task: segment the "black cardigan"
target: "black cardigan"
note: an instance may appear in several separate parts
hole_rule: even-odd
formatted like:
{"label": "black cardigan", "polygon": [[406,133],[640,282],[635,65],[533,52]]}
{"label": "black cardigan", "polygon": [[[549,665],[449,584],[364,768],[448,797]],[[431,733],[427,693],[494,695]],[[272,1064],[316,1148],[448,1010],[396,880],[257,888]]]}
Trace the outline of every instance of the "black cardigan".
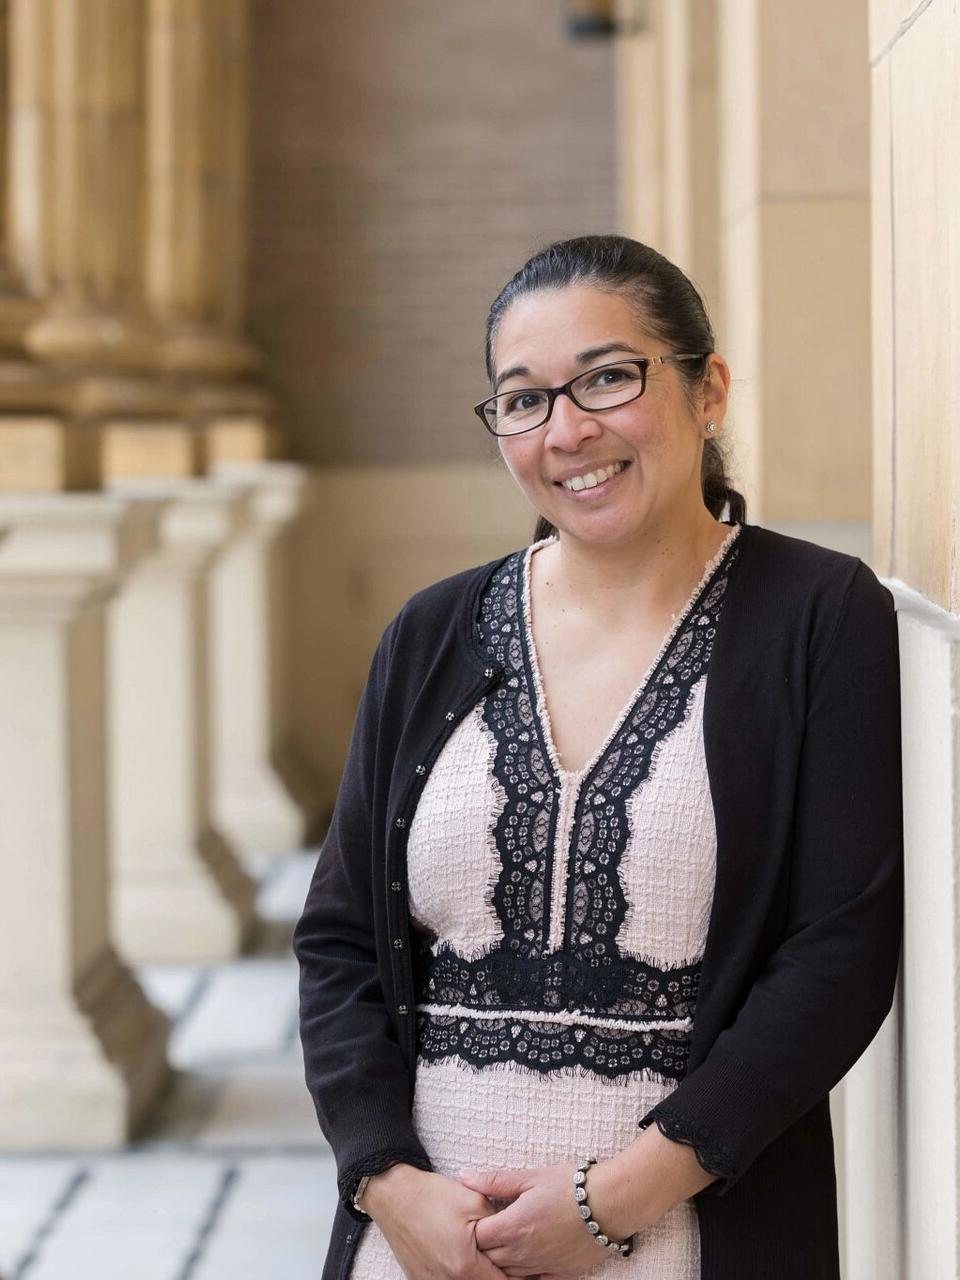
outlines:
{"label": "black cardigan", "polygon": [[[714,646],[704,709],[704,744],[717,830],[716,879],[686,1077],[638,1125],[656,1121],[667,1137],[692,1144],[701,1163],[720,1178],[696,1196],[703,1280],[839,1280],[836,1189],[828,1093],[864,1051],[891,1007],[900,950],[902,910],[902,807],[898,633],[893,596],[861,559],[753,525],[744,525]],[[292,945],[300,964],[301,1029],[307,1084],[337,1163],[340,1196],[322,1280],[343,1280],[365,1225],[350,1202],[360,1177],[399,1161],[432,1168],[410,1118],[417,1056],[412,950],[417,940],[408,916],[405,844],[408,827],[429,769],[458,722],[502,676],[479,649],[475,622],[478,594],[503,557],[439,581],[414,595],[387,626],[373,657],[329,827]]]}

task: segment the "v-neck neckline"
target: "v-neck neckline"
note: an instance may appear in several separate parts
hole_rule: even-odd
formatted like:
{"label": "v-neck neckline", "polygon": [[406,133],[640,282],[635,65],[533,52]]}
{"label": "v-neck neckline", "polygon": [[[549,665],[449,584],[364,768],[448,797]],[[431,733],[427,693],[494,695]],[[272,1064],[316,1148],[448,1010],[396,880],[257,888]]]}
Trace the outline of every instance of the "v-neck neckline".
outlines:
{"label": "v-neck neckline", "polygon": [[521,568],[522,625],[520,629],[527,658],[533,678],[534,713],[537,718],[551,764],[560,782],[579,787],[596,766],[642,696],[646,693],[649,683],[687,618],[710,584],[743,527],[742,523],[734,523],[714,554],[707,562],[697,584],[667,631],[660,646],[639,683],[615,719],[609,731],[592,756],[577,770],[566,769],[560,763],[559,754],[554,743],[552,725],[546,701],[535,640],[533,636],[530,582],[530,567],[533,554],[542,547],[557,540],[556,533],[528,545],[523,556]]}

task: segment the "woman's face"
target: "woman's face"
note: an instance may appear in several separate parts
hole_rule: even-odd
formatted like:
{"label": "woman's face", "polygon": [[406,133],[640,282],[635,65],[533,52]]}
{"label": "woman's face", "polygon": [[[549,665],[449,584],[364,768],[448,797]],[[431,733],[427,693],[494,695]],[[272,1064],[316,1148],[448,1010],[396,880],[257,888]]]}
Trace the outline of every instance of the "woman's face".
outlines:
{"label": "woman's face", "polygon": [[[532,504],[559,532],[590,543],[615,543],[679,519],[696,521],[704,512],[700,473],[706,419],[722,422],[728,375],[723,360],[716,356],[706,400],[696,411],[686,402],[676,364],[648,366],[645,394],[629,403],[600,411],[579,409],[566,395],[556,398],[548,423],[524,433],[497,438],[503,460]],[[669,346],[649,336],[639,324],[630,302],[621,294],[579,285],[527,294],[514,302],[503,317],[496,338],[494,357],[496,378],[509,371],[496,391],[556,386],[589,369],[632,355],[666,355]],[[596,487],[570,491],[560,481],[623,462],[623,469]]]}

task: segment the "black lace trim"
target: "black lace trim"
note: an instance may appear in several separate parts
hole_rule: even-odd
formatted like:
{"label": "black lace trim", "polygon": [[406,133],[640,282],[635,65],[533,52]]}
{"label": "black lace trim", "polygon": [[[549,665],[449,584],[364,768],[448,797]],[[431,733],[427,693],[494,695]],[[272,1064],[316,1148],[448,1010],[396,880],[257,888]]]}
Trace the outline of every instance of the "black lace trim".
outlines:
{"label": "black lace trim", "polygon": [[[626,803],[647,775],[656,746],[686,717],[691,691],[707,670],[731,568],[740,553],[736,537],[665,648],[659,664],[587,777],[578,798],[564,921],[568,950],[586,958],[601,960],[618,954],[616,938],[629,910],[618,869],[629,834]],[[558,787],[535,705],[533,675],[523,639],[523,576],[526,549],[514,553],[484,591],[478,623],[481,641],[492,660],[504,668],[505,677],[483,702],[483,718],[498,744],[493,769],[507,799],[492,832],[503,868],[493,889],[492,904],[503,927],[505,944],[522,957],[542,954],[546,945]]]}
{"label": "black lace trim", "polygon": [[398,1148],[386,1148],[345,1167],[338,1176],[338,1192],[340,1199],[350,1216],[360,1222],[370,1222],[370,1217],[353,1206],[353,1201],[362,1177],[379,1173],[399,1162],[408,1163],[426,1171],[432,1171],[432,1164],[417,1153]]}
{"label": "black lace trim", "polygon": [[733,1158],[726,1147],[713,1136],[658,1107],[640,1121],[638,1127],[645,1128],[655,1122],[661,1133],[670,1140],[690,1146],[703,1170],[719,1179],[719,1183],[711,1186],[709,1190],[722,1192],[737,1176]]}
{"label": "black lace trim", "polygon": [[473,1019],[458,1015],[444,1015],[419,1011],[417,1016],[418,1058],[425,1063],[436,1062],[454,1055],[476,1070],[499,1063],[544,1074],[567,1068],[576,1068],[591,1075],[614,1079],[626,1073],[640,1072],[649,1079],[679,1081],[686,1075],[689,1056],[689,1031],[637,1031],[510,1018],[496,1019]]}
{"label": "black lace trim", "polygon": [[672,1021],[692,1017],[699,989],[701,962],[666,969],[639,958],[620,956],[602,960],[560,953],[526,959],[501,946],[476,959],[465,958],[444,943],[435,954],[422,942],[414,956],[415,987],[419,1003],[467,1006],[483,1010],[501,1009],[557,1012],[566,1009],[603,1017]]}
{"label": "black lace trim", "polygon": [[[700,963],[665,970],[641,959],[622,957],[604,964],[561,953],[527,960],[501,948],[474,960],[466,959],[444,945],[435,955],[422,947],[415,959],[415,979],[418,1004],[457,1005],[488,1012],[499,1009],[535,1013],[575,1010],[583,1014],[633,1020],[668,1022],[692,1018],[699,986]],[[690,1029],[627,1029],[540,1022],[534,1018],[472,1018],[467,1015],[418,1012],[418,1053],[425,1062],[436,1061],[454,1054],[475,1068],[507,1060],[540,1072],[579,1066],[608,1077],[639,1070],[659,1079],[681,1079],[687,1071]]]}
{"label": "black lace trim", "polygon": [[505,793],[507,801],[491,833],[504,866],[493,890],[492,904],[503,927],[505,943],[520,956],[534,956],[543,952],[549,887],[549,861],[556,824],[556,793],[559,789],[540,732],[525,665],[521,633],[523,623],[518,586],[524,552],[515,552],[484,593],[480,609],[480,638],[492,660],[504,668],[505,676],[484,701],[483,717],[498,743],[493,770]]}

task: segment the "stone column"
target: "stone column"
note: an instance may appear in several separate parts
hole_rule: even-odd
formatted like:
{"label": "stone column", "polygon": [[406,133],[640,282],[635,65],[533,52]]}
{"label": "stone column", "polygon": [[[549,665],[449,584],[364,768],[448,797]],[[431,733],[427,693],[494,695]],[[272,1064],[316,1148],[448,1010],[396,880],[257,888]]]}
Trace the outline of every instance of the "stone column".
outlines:
{"label": "stone column", "polygon": [[716,73],[716,0],[619,0],[617,7],[617,88],[619,144],[618,197],[621,223],[626,233],[657,248],[684,269],[703,293],[713,320],[717,319],[718,287],[718,158],[719,130]]}
{"label": "stone column", "polygon": [[[35,362],[28,379],[21,370],[13,386],[0,368],[0,430],[0,485],[91,488],[120,475],[197,475],[224,448],[236,455],[236,443],[205,437],[209,414],[249,416],[257,425],[257,439],[245,456],[264,459],[276,450],[272,400],[263,388],[235,379],[258,363],[254,349],[242,339],[245,210],[246,0],[9,0],[11,56],[9,247],[13,264],[42,306],[24,316],[0,304],[0,343],[5,325],[18,332]],[[42,465],[23,460],[36,440]]]}
{"label": "stone column", "polygon": [[871,512],[869,106],[866,5],[838,6],[822,0],[805,7],[802,23],[788,0],[721,0],[718,7],[720,153],[720,344],[731,363],[734,380],[728,425],[754,520],[869,556]]}
{"label": "stone column", "polygon": [[662,244],[664,228],[663,208],[662,65],[661,32],[654,0],[618,0],[615,10],[617,33],[615,49],[616,61],[617,190],[618,222],[626,234],[658,248]]}
{"label": "stone column", "polygon": [[284,722],[286,666],[290,650],[283,622],[289,549],[283,534],[301,513],[308,482],[307,469],[296,464],[275,462],[254,466],[221,467],[220,474],[230,481],[241,480],[252,489],[251,518],[246,530],[219,559],[212,576],[211,630],[213,653],[214,804],[217,824],[234,846],[248,856],[283,854],[300,845],[304,835],[304,818],[276,769],[277,752],[288,745],[293,729]]}
{"label": "stone column", "polygon": [[125,368],[150,366],[151,334],[142,309],[142,229],[141,216],[143,112],[143,0],[12,0],[13,94],[11,237],[18,265],[32,291],[46,300],[44,312],[25,334],[30,353],[63,367]]}
{"label": "stone column", "polygon": [[[239,863],[234,849],[217,826],[213,809],[213,743],[211,726],[210,577],[212,563],[241,535],[247,516],[245,490],[214,481],[198,481],[118,484],[116,491],[165,499],[157,552],[140,564],[110,608],[110,758],[113,783],[110,834],[114,880],[114,932],[123,954],[139,961],[209,961],[231,957],[243,947],[254,923],[254,884]],[[233,690],[234,697],[246,697],[246,690]]]}
{"label": "stone column", "polygon": [[246,215],[246,94],[247,0],[148,0],[147,258],[146,289],[151,312],[164,325],[163,366],[210,376],[229,376],[256,367],[257,352],[239,335],[243,312],[244,238]]}
{"label": "stone column", "polygon": [[[655,15],[659,28],[662,139],[662,235],[657,247],[689,275],[703,295],[715,326],[719,320],[718,239],[719,124],[716,77],[716,52],[717,0],[659,0]],[[642,130],[646,123],[638,119],[635,126]]]}
{"label": "stone column", "polygon": [[854,1175],[864,1186],[856,1218],[850,1212],[849,1280],[960,1275],[960,1060],[958,1032],[960,813],[957,802],[960,756],[956,709],[960,700],[960,541],[957,515],[960,505],[958,298],[960,290],[960,18],[956,5],[871,0],[870,13],[874,483],[874,559],[904,602],[900,615],[906,857],[904,948],[897,1019],[871,1063],[871,1109],[850,1149]]}
{"label": "stone column", "polygon": [[10,178],[11,152],[9,141],[11,129],[11,67],[14,54],[10,38],[10,0],[0,0],[0,351],[19,350],[23,332],[36,315],[38,310],[36,302],[26,296],[22,281],[12,265],[10,257],[10,221],[8,209],[12,187]]}
{"label": "stone column", "polygon": [[843,1081],[844,1109],[843,1123],[837,1130],[838,1175],[845,1220],[844,1280],[902,1280],[902,1228],[899,1210],[902,1169],[899,1092],[901,987],[891,1012],[874,1041]]}
{"label": "stone column", "polygon": [[184,410],[198,426],[206,465],[226,458],[259,461],[280,454],[273,400],[263,387],[243,378],[258,369],[261,360],[255,347],[243,336],[247,217],[247,153],[249,0],[146,0],[148,17],[147,62],[148,122],[146,155],[147,197],[146,289],[148,305],[164,336],[156,349],[159,367],[184,381]]}
{"label": "stone column", "polygon": [[0,1142],[5,1149],[119,1148],[134,1133],[166,1080],[167,1019],[150,1004],[110,944],[107,845],[104,604],[115,583],[150,546],[153,521],[114,498],[93,495],[0,497],[0,772],[0,901],[4,924],[0,930]]}

